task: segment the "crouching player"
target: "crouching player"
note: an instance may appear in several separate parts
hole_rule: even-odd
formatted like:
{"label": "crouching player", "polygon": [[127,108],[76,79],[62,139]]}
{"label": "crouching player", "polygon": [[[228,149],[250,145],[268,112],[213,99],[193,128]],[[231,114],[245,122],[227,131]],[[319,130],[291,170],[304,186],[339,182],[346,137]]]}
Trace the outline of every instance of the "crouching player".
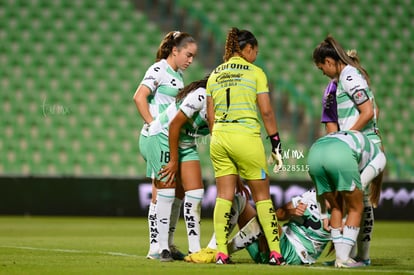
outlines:
{"label": "crouching player", "polygon": [[[324,229],[323,222],[317,200],[315,190],[309,190],[301,195],[293,197],[291,201],[276,211],[278,220],[283,221],[287,221],[281,228],[280,244],[281,252],[287,264],[293,265],[308,264],[313,264],[322,253],[326,246],[331,240],[329,232]],[[267,263],[269,256],[269,251],[262,237],[262,232],[259,224],[256,218],[256,211],[247,201],[247,197],[237,194],[234,199],[232,207],[231,229],[232,231],[237,223],[241,229],[230,241],[228,245],[229,255],[244,248],[248,250],[249,254],[256,263]],[[216,245],[214,233],[208,245],[208,246],[197,253],[191,254],[185,257],[185,261],[197,263],[214,263],[216,254]]]}

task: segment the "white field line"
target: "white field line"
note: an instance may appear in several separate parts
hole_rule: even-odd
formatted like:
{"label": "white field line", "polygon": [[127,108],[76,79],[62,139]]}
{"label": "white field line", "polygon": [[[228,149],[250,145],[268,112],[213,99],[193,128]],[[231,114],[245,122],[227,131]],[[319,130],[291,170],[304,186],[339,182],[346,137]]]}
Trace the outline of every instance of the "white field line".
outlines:
{"label": "white field line", "polygon": [[70,249],[63,249],[43,248],[34,247],[20,246],[8,246],[0,245],[0,247],[6,248],[19,249],[27,250],[46,251],[54,252],[73,253],[89,253],[91,254],[96,253],[105,255],[118,256],[126,257],[145,258],[144,256],[140,256],[136,255],[123,253],[119,252],[115,252],[95,251],[82,250]]}
{"label": "white field line", "polygon": [[[126,257],[141,258],[145,258],[145,256],[141,256],[132,254],[128,254],[119,252],[92,251],[85,250],[67,249],[63,249],[41,248],[36,247],[18,246],[8,246],[0,245],[0,247],[5,248],[20,249],[24,250],[45,251],[53,252],[72,253],[83,253],[87,254],[88,253],[92,254],[95,253],[104,255],[117,256]],[[378,270],[359,268],[353,269],[346,269],[347,272],[351,272],[353,271],[361,273],[361,272],[366,273],[386,273],[397,274],[395,273],[402,274],[414,274],[414,270],[397,270],[399,271],[394,270],[384,269]],[[322,270],[329,271],[335,270],[340,271],[332,267],[307,266],[292,266],[294,265],[288,267],[301,268],[308,268],[311,270]]]}

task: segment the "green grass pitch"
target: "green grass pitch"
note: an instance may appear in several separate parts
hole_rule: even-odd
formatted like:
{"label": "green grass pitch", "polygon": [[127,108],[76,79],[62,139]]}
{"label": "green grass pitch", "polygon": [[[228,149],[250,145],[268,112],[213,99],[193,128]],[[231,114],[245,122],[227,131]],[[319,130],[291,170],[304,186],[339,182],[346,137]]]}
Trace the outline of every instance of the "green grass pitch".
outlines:
{"label": "green grass pitch", "polygon": [[[376,221],[371,249],[372,266],[349,270],[340,270],[322,265],[322,261],[333,259],[324,255],[314,266],[274,266],[253,264],[246,251],[240,251],[233,255],[234,265],[218,266],[214,264],[195,264],[177,261],[170,263],[163,263],[145,258],[148,248],[148,235],[147,222],[145,218],[105,217],[46,217],[0,216],[0,274],[140,274],[166,274],[170,275],[195,274],[199,275],[206,274],[222,275],[237,274],[325,274],[333,273],[344,274],[414,274],[414,222]],[[181,218],[177,228],[175,239],[176,243],[182,251],[187,251],[187,243],[184,224]],[[202,245],[207,245],[213,229],[211,219],[202,219]]]}

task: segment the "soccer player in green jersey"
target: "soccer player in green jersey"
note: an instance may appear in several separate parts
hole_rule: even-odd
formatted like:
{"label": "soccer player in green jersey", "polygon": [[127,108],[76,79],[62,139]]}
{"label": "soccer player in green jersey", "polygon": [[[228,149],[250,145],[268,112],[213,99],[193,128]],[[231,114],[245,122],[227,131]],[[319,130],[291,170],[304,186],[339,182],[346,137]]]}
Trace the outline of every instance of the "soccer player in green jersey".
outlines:
{"label": "soccer player in green jersey", "polygon": [[[197,252],[201,249],[200,244],[200,235],[201,203],[204,192],[199,155],[197,149],[196,138],[210,134],[209,133],[206,116],[206,102],[205,89],[208,78],[204,78],[193,82],[185,86],[178,94],[175,102],[171,103],[168,107],[154,122],[149,129],[150,133],[150,152],[154,156],[149,163],[153,171],[159,171],[157,176],[171,189],[181,184],[185,190],[184,209],[184,217],[187,229],[188,247],[189,254]],[[166,210],[172,206],[172,199],[169,206],[167,200],[162,198],[164,211],[163,218],[167,218],[168,213]],[[159,156],[168,154],[168,158],[159,159]]]}
{"label": "soccer player in green jersey", "polygon": [[[327,125],[328,132],[334,132],[340,130],[356,130],[360,131],[364,134],[383,150],[383,145],[379,134],[378,123],[378,107],[371,89],[369,76],[365,69],[361,66],[356,50],[345,51],[338,42],[331,36],[327,36],[314,50],[313,55],[313,59],[317,67],[322,70],[325,75],[334,80],[337,87],[330,93],[331,97],[329,100],[324,100],[324,103],[332,103],[324,107],[323,117],[322,121]],[[353,249],[353,257],[369,266],[370,262],[369,252],[374,222],[374,215],[373,206],[378,199],[374,200],[374,204],[368,199],[371,193],[376,193],[378,198],[381,188],[383,171],[378,176],[374,177],[376,167],[366,169],[366,175],[371,178],[367,186],[363,186],[364,196],[363,200],[364,204],[364,211],[357,245],[358,249]]]}
{"label": "soccer player in green jersey", "polygon": [[331,36],[329,36],[315,48],[313,54],[313,59],[316,66],[327,76],[332,79],[337,79],[336,98],[337,108],[338,124],[339,130],[358,130],[370,138],[376,144],[380,144],[381,140],[378,134],[377,109],[374,96],[370,87],[370,80],[368,74],[364,68],[360,65],[359,60],[355,54],[351,52],[348,55],[338,42]]}
{"label": "soccer player in green jersey", "polygon": [[[378,146],[377,146],[365,135],[357,131],[339,131],[327,135],[317,140],[310,149],[308,157],[309,170],[309,174],[316,186],[317,194],[329,202],[331,214],[330,223],[331,231],[331,235],[336,251],[336,256],[335,267],[354,267],[366,265],[362,262],[357,262],[351,258],[351,249],[354,247],[360,228],[361,217],[363,213],[363,196],[362,179],[366,178],[365,171],[370,171],[367,167],[373,166],[378,168],[374,177],[380,174],[385,165],[385,156]],[[343,212],[347,210],[346,224],[342,227]],[[383,163],[382,168],[377,164],[371,164],[376,162]]]}

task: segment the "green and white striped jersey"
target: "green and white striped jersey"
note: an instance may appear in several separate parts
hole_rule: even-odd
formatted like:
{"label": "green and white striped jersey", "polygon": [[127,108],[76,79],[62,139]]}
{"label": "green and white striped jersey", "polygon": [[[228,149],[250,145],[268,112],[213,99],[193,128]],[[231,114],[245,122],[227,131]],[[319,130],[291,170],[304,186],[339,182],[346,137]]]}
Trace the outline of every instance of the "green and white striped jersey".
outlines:
{"label": "green and white striped jersey", "polygon": [[356,155],[358,162],[358,168],[361,173],[367,165],[381,152],[380,148],[373,143],[367,136],[358,131],[348,130],[350,131],[342,131],[331,133],[319,139],[321,140],[327,138],[335,138],[347,143],[350,148]]}
{"label": "green and white striped jersey", "polygon": [[342,71],[339,77],[336,95],[338,114],[338,122],[340,130],[349,130],[356,122],[359,116],[359,111],[357,106],[369,100],[373,104],[374,112],[374,118],[365,125],[361,132],[367,135],[371,135],[377,133],[377,120],[375,114],[375,100],[372,92],[367,82],[358,70],[354,66],[347,65]]}
{"label": "green and white striped jersey", "polygon": [[181,70],[176,71],[172,69],[172,68],[164,58],[149,67],[145,74],[144,78],[140,84],[147,86],[151,90],[151,94],[148,98],[148,102],[150,106],[150,112],[154,119],[160,114],[173,102],[174,102],[179,90],[183,88],[184,86],[183,78]]}
{"label": "green and white striped jersey", "polygon": [[150,136],[161,133],[168,136],[168,131],[169,125],[176,115],[179,110],[180,110],[187,116],[188,120],[186,124],[181,128],[179,144],[179,148],[183,149],[195,146],[195,138],[201,136],[208,135],[209,131],[207,123],[206,110],[206,92],[205,88],[199,88],[187,95],[181,103],[172,103],[152,122],[148,132]]}
{"label": "green and white striped jersey", "polygon": [[291,201],[294,207],[297,207],[301,203],[306,204],[307,208],[303,216],[297,217],[291,217],[287,223],[282,227],[283,233],[287,238],[289,242],[294,248],[302,263],[309,264],[313,264],[319,257],[330,240],[331,240],[330,233],[324,229],[320,211],[316,196],[316,191],[312,189],[298,196],[293,197]]}

